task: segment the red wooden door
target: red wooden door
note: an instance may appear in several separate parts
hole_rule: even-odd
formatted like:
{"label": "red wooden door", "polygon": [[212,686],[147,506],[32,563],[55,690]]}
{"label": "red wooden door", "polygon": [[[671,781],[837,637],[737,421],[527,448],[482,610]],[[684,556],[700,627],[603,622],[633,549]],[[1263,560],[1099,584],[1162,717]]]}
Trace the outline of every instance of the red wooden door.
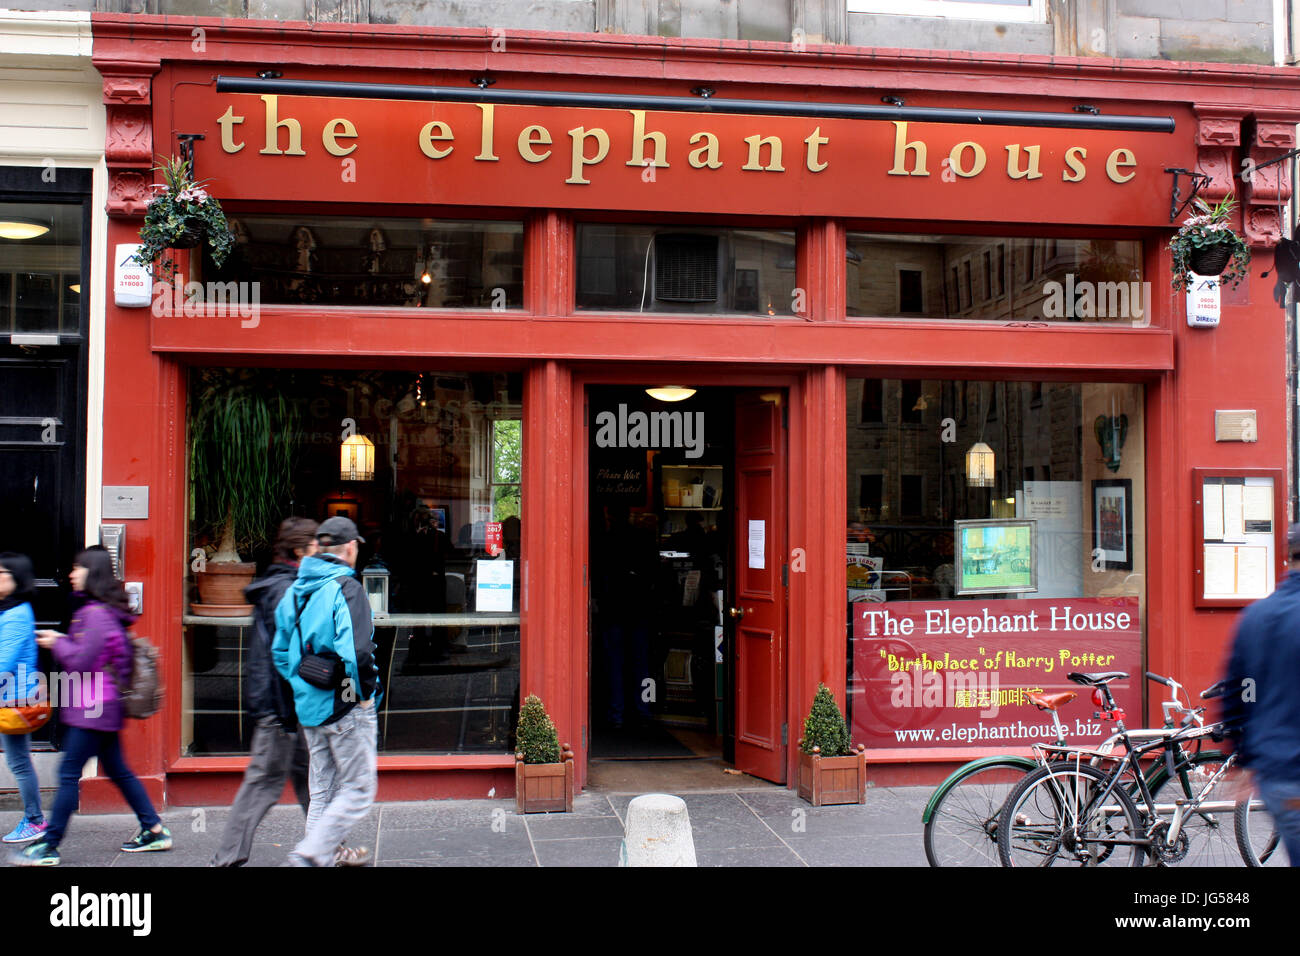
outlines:
{"label": "red wooden door", "polygon": [[786,445],[783,415],[785,392],[742,392],[737,395],[735,421],[736,451],[736,582],[734,602],[728,610],[734,627],[736,668],[735,760],[737,769],[781,784],[786,780],[786,559]]}

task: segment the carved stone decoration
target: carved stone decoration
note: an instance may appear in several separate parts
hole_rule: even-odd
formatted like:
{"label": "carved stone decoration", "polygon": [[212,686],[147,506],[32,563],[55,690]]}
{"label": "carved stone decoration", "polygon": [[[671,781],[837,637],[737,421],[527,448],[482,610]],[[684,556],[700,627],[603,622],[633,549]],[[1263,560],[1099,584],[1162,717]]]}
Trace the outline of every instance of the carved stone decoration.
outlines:
{"label": "carved stone decoration", "polygon": [[142,217],[151,194],[153,158],[151,90],[153,76],[161,69],[158,60],[91,58],[103,77],[103,97],[106,108],[105,162],[108,168],[109,184],[106,212],[113,217]]}
{"label": "carved stone decoration", "polygon": [[1243,229],[1246,240],[1251,247],[1273,247],[1283,237],[1284,226],[1279,205],[1284,208],[1291,196],[1290,165],[1287,160],[1262,167],[1296,147],[1295,125],[1298,118],[1294,115],[1285,116],[1257,114],[1248,129],[1247,160],[1243,163],[1241,199],[1243,210]]}
{"label": "carved stone decoration", "polygon": [[1243,112],[1199,107],[1197,111],[1197,160],[1195,170],[1210,177],[1210,182],[1200,190],[1198,196],[1209,202],[1216,202],[1235,192],[1234,176],[1236,172],[1234,161],[1234,150],[1240,143],[1240,131]]}

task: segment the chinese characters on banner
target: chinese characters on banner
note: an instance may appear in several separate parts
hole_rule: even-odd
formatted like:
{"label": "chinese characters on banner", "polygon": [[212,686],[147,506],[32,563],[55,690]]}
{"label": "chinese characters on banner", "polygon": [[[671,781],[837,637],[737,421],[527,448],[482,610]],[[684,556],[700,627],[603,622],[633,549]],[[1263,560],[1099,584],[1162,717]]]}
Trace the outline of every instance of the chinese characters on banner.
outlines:
{"label": "chinese characters on banner", "polygon": [[1116,701],[1131,717],[1140,715],[1142,678],[1139,606],[1137,597],[1027,599],[1023,600],[861,603],[853,604],[852,740],[870,748],[971,747],[1024,749],[1034,742],[1056,739],[1051,716],[1030,704],[1026,694],[1076,691],[1080,698],[1058,710],[1072,742],[1095,744],[1111,734],[1111,725],[1095,719],[1090,688],[1068,681],[1068,673],[1126,672],[1131,677],[1110,683]]}

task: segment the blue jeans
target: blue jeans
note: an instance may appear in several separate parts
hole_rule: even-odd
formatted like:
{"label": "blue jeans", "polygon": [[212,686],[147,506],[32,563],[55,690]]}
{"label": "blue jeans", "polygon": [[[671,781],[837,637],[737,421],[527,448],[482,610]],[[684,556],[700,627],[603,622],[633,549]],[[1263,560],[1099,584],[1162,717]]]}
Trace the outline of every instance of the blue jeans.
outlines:
{"label": "blue jeans", "polygon": [[647,625],[643,621],[627,622],[605,622],[601,634],[607,670],[605,677],[608,698],[606,714],[608,723],[617,728],[622,726],[625,716],[625,704],[630,694],[639,718],[650,719],[650,705],[644,698],[645,681],[649,675],[649,649],[650,637]]}
{"label": "blue jeans", "polygon": [[1300,867],[1300,780],[1265,779],[1256,775],[1256,785],[1261,797],[1274,820],[1279,833],[1288,853],[1291,867]]}
{"label": "blue jeans", "polygon": [[43,840],[56,848],[64,836],[69,820],[79,803],[79,782],[85,763],[93,756],[98,756],[100,769],[112,780],[137,816],[143,829],[151,829],[161,821],[143,787],[124,761],[118,733],[90,730],[78,727],[66,727],[63,742],[63,756],[59,770],[60,783],[53,810]]}
{"label": "blue jeans", "polygon": [[0,735],[7,764],[17,783],[24,806],[25,819],[32,824],[40,824],[44,819],[40,804],[40,796],[38,779],[30,757],[30,735]]}

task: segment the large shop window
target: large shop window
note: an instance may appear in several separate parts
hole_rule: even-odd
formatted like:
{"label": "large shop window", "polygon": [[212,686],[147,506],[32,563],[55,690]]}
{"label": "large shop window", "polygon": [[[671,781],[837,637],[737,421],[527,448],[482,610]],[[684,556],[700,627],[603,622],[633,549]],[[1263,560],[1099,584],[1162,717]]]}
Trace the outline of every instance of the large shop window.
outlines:
{"label": "large shop window", "polygon": [[262,304],[287,304],[482,309],[516,309],[522,307],[523,268],[523,228],[520,222],[465,221],[325,216],[259,215],[235,212],[230,215],[230,227],[236,238],[235,249],[220,271],[205,257],[204,279],[257,283]]}
{"label": "large shop window", "polygon": [[[1025,748],[1035,741],[1055,739],[1050,719],[1027,701],[1028,692],[1082,691],[1066,677],[1070,672],[1126,671],[1131,679],[1112,684],[1123,707],[1140,712],[1146,589],[1143,387],[1139,385],[855,379],[848,382],[847,591],[851,718],[854,740],[881,749],[944,747]],[[1103,737],[1082,692],[1078,703],[1060,711],[1067,727],[1081,741]]]}
{"label": "large shop window", "polygon": [[1001,322],[1098,322],[1142,326],[1150,325],[1151,289],[1143,279],[1141,242],[1131,240],[850,233],[847,238],[847,313],[853,317],[983,320]]}
{"label": "large shop window", "polygon": [[352,517],[365,540],[356,567],[371,596],[379,672],[385,695],[378,715],[381,752],[511,752],[519,682],[521,551],[522,377],[519,373],[271,370],[204,368],[191,372],[189,423],[190,440],[189,588],[183,655],[182,754],[246,753],[253,731],[246,666],[254,637],[249,617],[220,620],[227,611],[195,587],[229,544],[261,574],[272,558],[270,545],[280,520],[291,515]]}
{"label": "large shop window", "polygon": [[789,231],[586,223],[577,226],[577,305],[578,309],[650,313],[737,314],[790,317],[794,314],[796,290],[795,271],[795,234]]}

